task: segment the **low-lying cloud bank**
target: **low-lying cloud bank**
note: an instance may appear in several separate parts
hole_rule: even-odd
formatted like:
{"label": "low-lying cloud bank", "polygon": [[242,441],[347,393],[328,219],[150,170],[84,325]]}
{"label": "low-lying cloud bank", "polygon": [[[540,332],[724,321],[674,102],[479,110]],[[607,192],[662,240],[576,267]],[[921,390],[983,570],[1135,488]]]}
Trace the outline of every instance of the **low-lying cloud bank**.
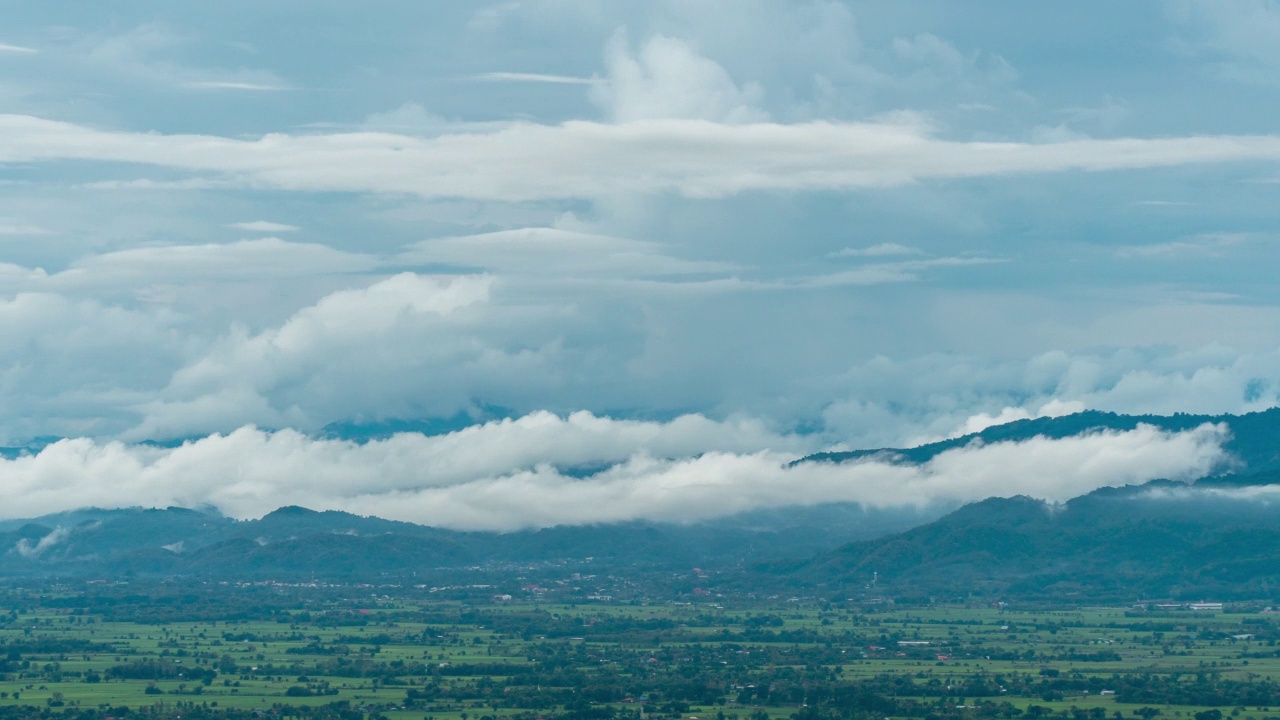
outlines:
{"label": "low-lying cloud bank", "polygon": [[[214,506],[234,517],[257,517],[286,504],[341,510],[456,529],[500,530],[634,520],[697,521],[758,509],[853,501],[877,508],[974,501],[993,496],[1027,495],[1060,502],[1100,487],[1139,483],[1155,478],[1192,479],[1207,474],[1228,460],[1222,447],[1226,427],[1209,424],[1176,434],[1143,425],[1130,432],[1099,432],[1058,440],[1038,438],[1018,443],[977,444],[949,451],[922,465],[895,464],[880,458],[845,464],[809,463],[787,466],[812,441],[800,436],[775,436],[753,421],[715,422],[693,414],[664,423],[612,420],[580,412],[565,418],[539,412],[520,419],[489,423],[441,436],[406,434],[367,444],[311,438],[294,431],[267,432],[251,427],[169,448],[78,439],[60,441],[33,455],[0,462],[0,514],[20,518],[87,506]],[[572,468],[606,467],[585,477]]]}
{"label": "low-lying cloud bank", "polygon": [[1280,484],[1264,484],[1239,487],[1221,486],[1212,486],[1158,487],[1147,490],[1144,494],[1146,498],[1163,500],[1208,502],[1213,501],[1229,501],[1244,502],[1263,507],[1280,504]]}

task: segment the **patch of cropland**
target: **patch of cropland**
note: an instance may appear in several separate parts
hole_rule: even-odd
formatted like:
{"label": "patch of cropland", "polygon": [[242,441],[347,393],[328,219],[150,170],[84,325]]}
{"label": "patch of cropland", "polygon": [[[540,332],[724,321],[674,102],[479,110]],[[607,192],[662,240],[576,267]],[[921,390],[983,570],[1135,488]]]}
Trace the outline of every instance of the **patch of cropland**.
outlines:
{"label": "patch of cropland", "polygon": [[[1280,716],[1280,621],[1258,604],[1244,604],[1198,610],[1182,605],[1054,610],[957,604],[914,607],[773,601],[728,606],[712,598],[672,604],[546,603],[531,589],[450,599],[447,589],[262,584],[55,584],[0,592],[0,717],[135,718],[205,717],[390,718],[557,720],[722,718],[733,720],[872,718],[977,718],[1093,720],[1143,718],[1273,720]],[[583,577],[567,573],[549,582],[583,582]]]}

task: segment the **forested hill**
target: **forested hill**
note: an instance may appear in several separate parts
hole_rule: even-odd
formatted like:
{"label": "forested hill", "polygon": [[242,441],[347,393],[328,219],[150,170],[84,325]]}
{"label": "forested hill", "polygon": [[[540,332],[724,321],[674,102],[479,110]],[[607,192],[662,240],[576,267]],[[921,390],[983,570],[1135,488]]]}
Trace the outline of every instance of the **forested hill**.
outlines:
{"label": "forested hill", "polygon": [[853,543],[802,562],[761,566],[762,577],[777,576],[777,586],[829,596],[967,596],[1041,598],[1048,601],[1153,597],[1280,597],[1280,408],[1242,415],[1132,416],[1090,411],[1054,418],[1040,418],[997,425],[971,435],[908,449],[881,449],[811,455],[797,462],[845,462],[873,456],[905,463],[923,463],[948,450],[976,443],[1022,441],[1037,437],[1064,438],[1101,430],[1126,431],[1145,423],[1168,431],[1186,431],[1207,423],[1226,424],[1231,434],[1224,447],[1233,458],[1233,473],[1200,479],[1193,487],[1160,481],[1142,487],[1106,488],[1055,506],[1028,497],[994,498],[972,504],[928,524],[881,538]]}
{"label": "forested hill", "polygon": [[849,504],[755,512],[694,524],[639,522],[561,527],[505,533],[456,531],[333,511],[319,512],[299,507],[284,507],[257,520],[239,521],[214,513],[178,508],[156,509],[86,510],[26,520],[0,522],[0,576],[106,576],[132,573],[151,576],[186,575],[236,579],[305,578],[367,581],[382,578],[425,577],[440,569],[549,563],[590,558],[601,571],[664,571],[697,567],[734,567],[746,562],[808,556],[855,539],[864,539],[911,527],[936,517],[916,510],[876,511]]}
{"label": "forested hill", "polygon": [[806,589],[828,598],[861,596],[1026,598],[1072,602],[1153,598],[1280,598],[1280,490],[1280,473],[1274,471],[1257,475],[1210,478],[1191,486],[1159,480],[1140,487],[1104,488],[1057,506],[1027,497],[994,498],[969,505],[934,522],[876,540],[853,543],[800,563],[762,568],[783,586]]}
{"label": "forested hill", "polygon": [[1145,415],[1122,415],[1108,412],[1088,411],[1062,416],[1021,420],[993,426],[973,434],[907,449],[885,448],[813,454],[796,462],[842,462],[872,456],[896,457],[905,462],[923,463],[948,450],[968,445],[976,441],[987,443],[1028,440],[1037,436],[1058,439],[1098,430],[1129,431],[1144,423],[1169,431],[1186,431],[1207,423],[1222,423],[1229,427],[1232,436],[1223,447],[1241,462],[1241,471],[1251,473],[1280,469],[1280,408],[1273,408],[1265,411],[1240,415],[1207,415],[1177,414],[1169,416]]}

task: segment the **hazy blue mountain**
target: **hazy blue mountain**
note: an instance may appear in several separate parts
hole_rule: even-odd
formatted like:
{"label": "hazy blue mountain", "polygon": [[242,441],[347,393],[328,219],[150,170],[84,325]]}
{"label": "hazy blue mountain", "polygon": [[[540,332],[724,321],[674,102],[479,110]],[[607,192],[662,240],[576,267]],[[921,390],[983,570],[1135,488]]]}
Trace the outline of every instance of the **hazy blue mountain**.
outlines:
{"label": "hazy blue mountain", "polygon": [[39,452],[49,445],[64,438],[53,436],[39,436],[31,439],[19,445],[12,446],[0,447],[0,458],[9,459],[13,459],[25,455],[35,454]]}
{"label": "hazy blue mountain", "polygon": [[355,419],[331,423],[322,428],[320,435],[325,438],[361,442],[384,439],[400,433],[417,433],[430,436],[451,433],[477,424],[518,415],[513,410],[494,406],[483,405],[445,417],[410,419]]}
{"label": "hazy blue mountain", "polygon": [[1059,439],[1097,430],[1130,431],[1142,423],[1173,431],[1189,430],[1206,423],[1224,423],[1230,428],[1231,438],[1223,447],[1242,463],[1239,472],[1252,473],[1280,469],[1280,408],[1273,408],[1265,411],[1240,415],[1205,415],[1177,414],[1170,416],[1140,415],[1121,415],[1107,412],[1089,411],[1064,416],[1022,420],[993,426],[969,435],[907,449],[885,448],[813,454],[796,462],[842,462],[870,456],[895,457],[905,462],[916,463],[926,462],[943,452],[979,441],[986,443],[1027,440],[1038,436]]}

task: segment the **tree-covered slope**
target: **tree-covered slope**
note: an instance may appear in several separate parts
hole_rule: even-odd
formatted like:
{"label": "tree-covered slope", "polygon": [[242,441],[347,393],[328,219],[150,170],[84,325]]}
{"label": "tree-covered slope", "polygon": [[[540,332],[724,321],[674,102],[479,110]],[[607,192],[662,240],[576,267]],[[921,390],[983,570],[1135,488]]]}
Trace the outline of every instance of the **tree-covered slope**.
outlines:
{"label": "tree-covered slope", "polygon": [[880,539],[853,543],[800,563],[770,566],[780,582],[817,590],[825,596],[863,596],[867,595],[1020,597],[1050,600],[1133,599],[1144,597],[1267,597],[1280,594],[1280,510],[1275,503],[1275,473],[1216,479],[1192,486],[1157,481],[1140,487],[1102,489],[1057,506],[1027,497],[995,498],[971,504],[934,522]]}

